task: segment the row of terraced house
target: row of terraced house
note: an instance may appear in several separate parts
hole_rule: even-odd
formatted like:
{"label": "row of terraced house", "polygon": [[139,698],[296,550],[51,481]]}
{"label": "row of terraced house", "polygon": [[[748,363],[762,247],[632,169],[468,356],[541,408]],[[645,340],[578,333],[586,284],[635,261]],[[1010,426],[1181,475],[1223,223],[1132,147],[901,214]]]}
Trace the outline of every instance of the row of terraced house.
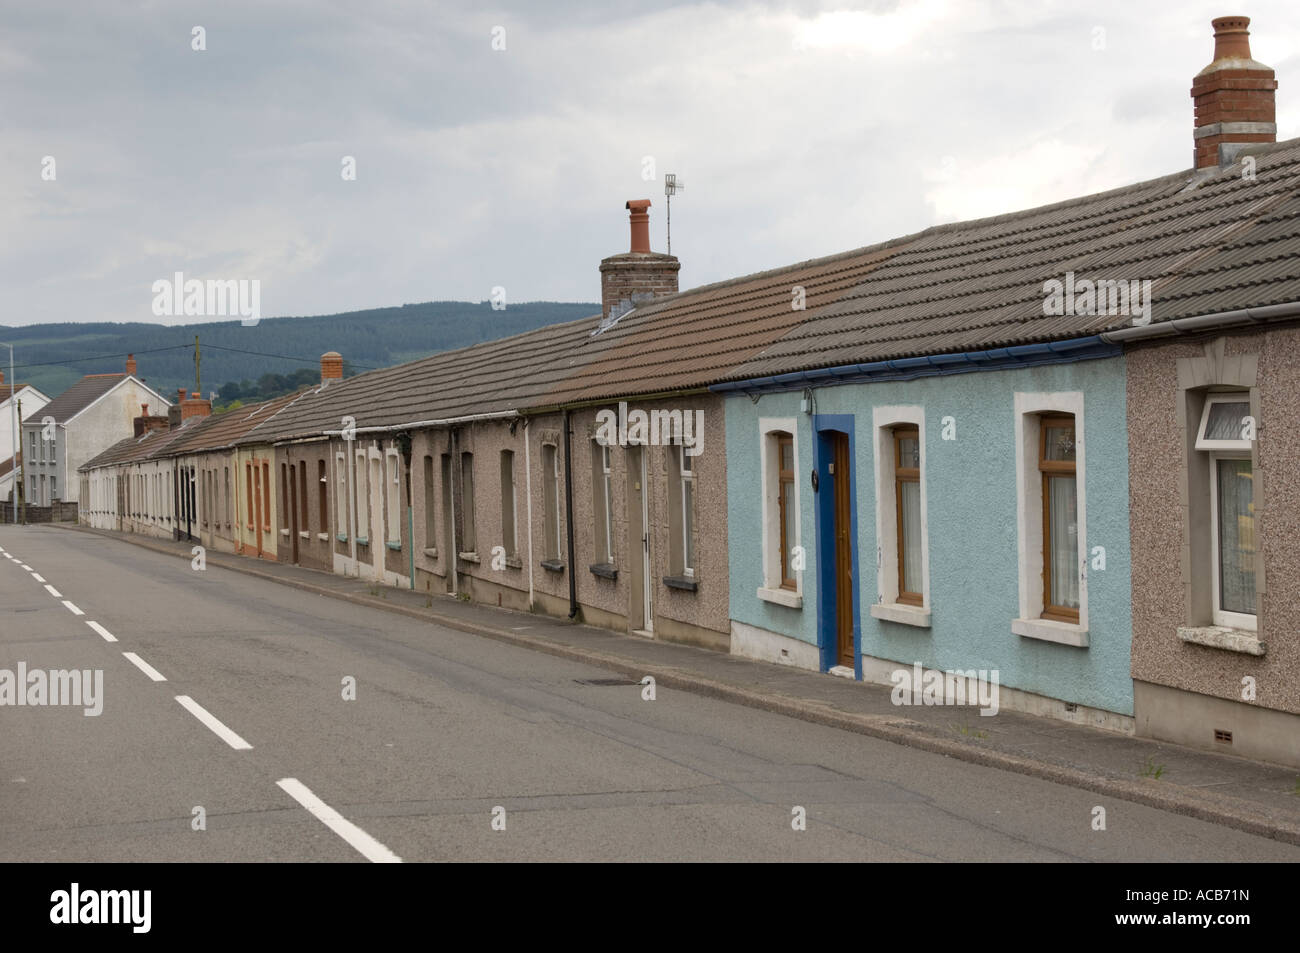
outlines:
{"label": "row of terraced house", "polygon": [[1002,707],[1300,766],[1300,140],[1276,142],[1273,71],[1250,58],[1245,18],[1216,19],[1215,60],[1195,77],[1194,168],[1112,191],[999,217],[942,226],[866,248],[679,292],[677,258],[650,251],[648,200],[630,200],[631,250],[600,262],[602,314],[343,379],[340,355],[325,354],[319,387],[216,416],[197,396],[179,402],[169,419],[142,414],[135,434],[81,467],[81,521],[93,527],[191,539],[209,548],[579,621],[884,685],[901,669],[998,672]]}

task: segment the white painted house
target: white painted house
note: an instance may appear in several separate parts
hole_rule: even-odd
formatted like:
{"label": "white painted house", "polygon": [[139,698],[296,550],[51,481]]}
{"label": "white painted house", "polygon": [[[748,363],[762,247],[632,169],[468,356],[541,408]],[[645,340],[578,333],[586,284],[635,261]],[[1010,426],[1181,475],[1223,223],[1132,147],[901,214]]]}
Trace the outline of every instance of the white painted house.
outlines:
{"label": "white painted house", "polygon": [[38,412],[49,403],[50,398],[42,392],[28,384],[6,383],[4,373],[0,369],[0,500],[9,501],[16,470],[21,472],[21,459],[15,459],[15,438],[13,421],[17,418],[20,404],[22,418]]}
{"label": "white painted house", "polygon": [[79,467],[109,447],[134,433],[134,421],[146,404],[150,414],[165,414],[170,404],[164,397],[136,377],[136,362],[129,356],[125,373],[88,375],[44,406],[38,414],[27,415],[21,426],[23,433],[23,474],[26,484],[26,502],[34,506],[48,506],[55,501],[78,502],[80,490]]}

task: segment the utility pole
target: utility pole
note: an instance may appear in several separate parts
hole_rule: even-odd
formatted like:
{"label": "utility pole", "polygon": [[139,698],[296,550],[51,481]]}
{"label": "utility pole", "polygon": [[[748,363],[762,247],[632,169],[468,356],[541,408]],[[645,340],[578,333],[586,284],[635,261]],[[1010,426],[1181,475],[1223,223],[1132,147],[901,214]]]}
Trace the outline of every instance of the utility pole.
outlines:
{"label": "utility pole", "polygon": [[201,395],[200,372],[200,350],[199,335],[195,335],[195,392],[196,396]]}
{"label": "utility pole", "polygon": [[11,522],[17,525],[18,493],[18,481],[19,477],[18,460],[18,455],[21,450],[21,435],[18,429],[18,420],[16,390],[16,380],[14,376],[14,352],[12,344],[5,344],[9,349],[10,362],[9,389],[12,443],[11,452],[11,474],[13,480],[11,494],[12,517]]}
{"label": "utility pole", "polygon": [[[19,488],[17,482],[17,473],[15,470],[15,482],[14,484],[15,490],[14,503],[16,512],[17,504],[17,492]],[[16,402],[17,406],[17,417],[20,422],[22,418],[21,411],[21,401],[19,398]],[[23,522],[25,525],[25,494],[23,500]]]}

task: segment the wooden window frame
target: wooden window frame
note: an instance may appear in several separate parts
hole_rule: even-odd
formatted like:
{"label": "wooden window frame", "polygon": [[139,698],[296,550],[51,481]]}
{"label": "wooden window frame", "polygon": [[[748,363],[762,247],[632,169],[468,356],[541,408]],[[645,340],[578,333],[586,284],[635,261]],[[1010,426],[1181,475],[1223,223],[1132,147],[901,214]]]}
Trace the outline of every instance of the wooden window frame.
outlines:
{"label": "wooden window frame", "polygon": [[329,493],[328,464],[326,458],[317,458],[318,466],[317,470],[318,514],[319,526],[317,530],[318,534],[327,534],[331,531],[328,508],[329,504]]}
{"label": "wooden window frame", "polygon": [[[901,467],[902,455],[901,444],[904,439],[914,439],[920,449],[919,425],[894,425],[891,436],[893,442],[894,460],[896,552],[898,588],[897,603],[917,607],[924,607],[923,580],[906,580],[905,567],[903,484],[916,483],[920,487],[920,467]],[[908,588],[909,584],[917,584],[917,589]],[[921,533],[919,525],[916,532]]]}
{"label": "wooden window frame", "polygon": [[501,501],[501,532],[502,546],[508,558],[518,559],[517,508],[517,496],[514,475],[514,450],[504,449],[499,452],[499,462]]}
{"label": "wooden window frame", "polygon": [[[783,431],[773,432],[776,444],[777,500],[778,533],[780,556],[780,588],[791,591],[797,591],[798,587],[797,577],[791,567],[791,551],[794,544],[786,535],[787,517],[787,502],[786,487],[789,486],[789,503],[793,506],[795,494],[794,448],[793,434]],[[786,446],[790,448],[791,469],[782,469],[782,463]]]}
{"label": "wooden window frame", "polygon": [[268,533],[272,530],[271,516],[270,463],[264,460],[261,465],[262,471],[263,511],[263,531]]}
{"label": "wooden window frame", "polygon": [[296,480],[296,470],[286,462],[281,462],[279,504],[280,502],[280,529],[286,533],[290,528],[290,491],[290,483]]}
{"label": "wooden window frame", "polygon": [[424,549],[437,550],[437,504],[435,474],[435,457],[431,454],[425,454],[423,458],[422,473],[422,488],[424,511]]}
{"label": "wooden window frame", "polygon": [[254,490],[253,465],[250,461],[245,463],[246,473],[246,503],[247,515],[246,524],[247,530],[251,531],[255,529],[254,516]]}
{"label": "wooden window frame", "polygon": [[[1074,414],[1053,412],[1039,414],[1038,461],[1041,483],[1042,557],[1042,592],[1043,610],[1041,618],[1051,621],[1080,624],[1080,609],[1051,604],[1051,568],[1050,490],[1049,485],[1051,477],[1069,476],[1075,479],[1077,508],[1078,481],[1076,460],[1064,461],[1046,459],[1047,441],[1047,431],[1049,427],[1068,423],[1072,431],[1076,433],[1075,443],[1077,448],[1077,422]],[[1078,573],[1077,554],[1074,572]]]}
{"label": "wooden window frame", "polygon": [[402,544],[402,463],[400,452],[393,447],[385,451],[382,478],[384,482],[383,502],[386,513],[385,534],[385,543]]}
{"label": "wooden window frame", "polygon": [[477,528],[475,516],[475,478],[474,455],[472,451],[461,451],[459,460],[460,478],[461,552],[478,554]]}
{"label": "wooden window frame", "polygon": [[558,445],[543,442],[541,451],[543,512],[543,560],[559,562],[562,545],[559,509],[560,499],[560,478]]}

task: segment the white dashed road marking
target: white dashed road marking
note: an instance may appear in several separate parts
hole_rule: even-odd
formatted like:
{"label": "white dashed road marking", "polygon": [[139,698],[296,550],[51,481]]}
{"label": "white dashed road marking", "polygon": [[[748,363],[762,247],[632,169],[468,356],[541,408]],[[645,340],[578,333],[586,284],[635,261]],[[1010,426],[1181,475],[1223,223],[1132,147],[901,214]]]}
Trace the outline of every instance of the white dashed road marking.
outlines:
{"label": "white dashed road marking", "polygon": [[44,588],[50,593],[53,597],[61,599],[63,595],[52,586],[47,583]]}
{"label": "white dashed road marking", "polygon": [[90,628],[109,642],[114,642],[119,641],[109,631],[95,621],[87,621],[86,623]]}
{"label": "white dashed road marking", "polygon": [[40,574],[33,572],[33,577],[36,581],[41,583],[45,583],[45,580]]}
{"label": "white dashed road marking", "polygon": [[278,781],[277,785],[297,801],[313,815],[369,860],[376,863],[402,863],[401,859],[390,850],[322,801],[296,778],[286,778]]}
{"label": "white dashed road marking", "polygon": [[63,599],[63,605],[71,611],[75,615],[81,616],[85,613],[69,600]]}
{"label": "white dashed road marking", "polygon": [[133,652],[122,652],[123,656],[143,672],[151,679],[156,682],[168,681],[164,676]]}
{"label": "white dashed road marking", "polygon": [[202,723],[233,748],[237,750],[252,750],[252,745],[247,742],[199,705],[187,696],[176,696],[176,700]]}

